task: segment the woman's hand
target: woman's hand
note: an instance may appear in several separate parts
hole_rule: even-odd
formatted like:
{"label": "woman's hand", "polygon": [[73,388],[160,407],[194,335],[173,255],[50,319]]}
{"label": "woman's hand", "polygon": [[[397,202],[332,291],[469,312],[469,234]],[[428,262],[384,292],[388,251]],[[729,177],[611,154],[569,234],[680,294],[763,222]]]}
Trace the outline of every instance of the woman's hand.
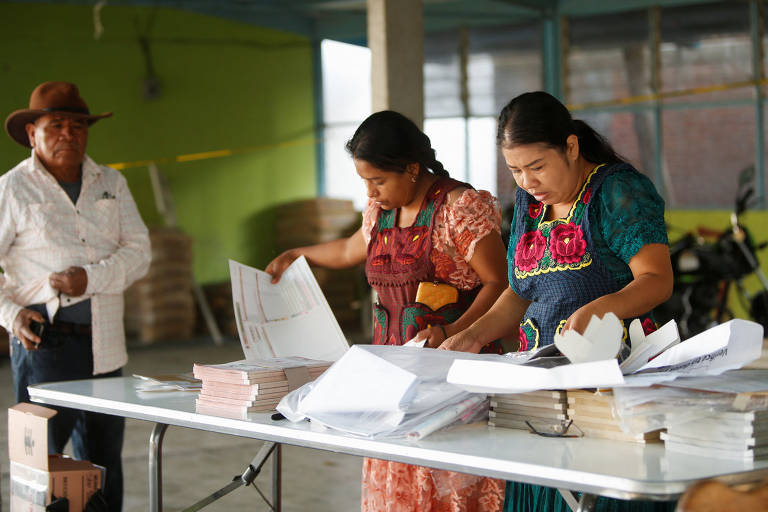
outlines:
{"label": "woman's hand", "polygon": [[284,272],[302,253],[298,249],[291,249],[284,252],[270,262],[265,269],[265,272],[271,275],[273,284],[277,283]]}
{"label": "woman's hand", "polygon": [[473,335],[471,329],[466,329],[446,339],[438,348],[440,350],[448,350],[465,352],[478,353],[480,352],[484,345],[477,337]]}
{"label": "woman's hand", "polygon": [[446,338],[445,326],[436,325],[420,331],[414,336],[413,341],[420,341],[426,339],[425,347],[432,348],[437,348]]}
{"label": "woman's hand", "polygon": [[598,299],[586,304],[574,312],[567,320],[562,330],[572,329],[576,330],[579,334],[583,334],[587,326],[593,315],[602,318],[608,311],[603,304],[604,300]]}

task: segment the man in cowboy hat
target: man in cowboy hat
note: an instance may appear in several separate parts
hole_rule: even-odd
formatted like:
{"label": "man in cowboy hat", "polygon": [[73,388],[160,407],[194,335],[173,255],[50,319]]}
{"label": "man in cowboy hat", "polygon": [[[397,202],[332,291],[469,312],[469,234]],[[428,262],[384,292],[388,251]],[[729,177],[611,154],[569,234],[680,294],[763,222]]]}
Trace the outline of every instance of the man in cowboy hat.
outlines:
{"label": "man in cowboy hat", "polygon": [[[13,141],[31,149],[31,156],[0,177],[0,266],[4,272],[0,277],[0,324],[12,333],[11,356],[16,401],[29,401],[27,385],[44,382],[120,375],[127,358],[123,325],[123,290],[147,272],[150,256],[148,233],[123,176],[115,170],[95,163],[85,152],[90,125],[112,113],[92,115],[74,83],[46,82],[36,87],[30,97],[29,108],[12,112],[4,124]],[[111,511],[122,510],[122,453],[124,418],[61,408],[49,423],[49,448],[52,453],[61,452],[71,435],[75,456],[107,467],[104,493]]]}

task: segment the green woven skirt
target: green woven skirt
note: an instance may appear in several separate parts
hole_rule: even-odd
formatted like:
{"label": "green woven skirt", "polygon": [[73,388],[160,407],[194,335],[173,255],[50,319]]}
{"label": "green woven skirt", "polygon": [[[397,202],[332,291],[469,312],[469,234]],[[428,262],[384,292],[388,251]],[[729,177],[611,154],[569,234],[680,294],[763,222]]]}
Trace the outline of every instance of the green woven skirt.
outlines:
{"label": "green woven skirt", "polygon": [[[556,489],[528,484],[513,482],[507,482],[504,508],[504,512],[570,512],[570,509],[560,493]],[[677,501],[633,501],[621,500],[604,497],[599,497],[595,508],[595,512],[674,512]]]}

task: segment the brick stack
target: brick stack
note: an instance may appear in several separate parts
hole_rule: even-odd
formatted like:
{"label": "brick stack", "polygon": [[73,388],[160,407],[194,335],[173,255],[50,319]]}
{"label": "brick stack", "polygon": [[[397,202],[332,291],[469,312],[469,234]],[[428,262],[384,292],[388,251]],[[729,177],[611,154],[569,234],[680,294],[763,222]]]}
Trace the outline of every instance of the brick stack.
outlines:
{"label": "brick stack", "polygon": [[[202,290],[215,321],[222,335],[237,338],[238,334],[237,327],[234,314],[232,296],[232,289],[230,281],[206,284],[202,286]],[[205,336],[210,334],[202,314],[198,307],[195,331],[198,335]]]}
{"label": "brick stack", "polygon": [[162,340],[190,339],[194,333],[196,311],[192,287],[193,283],[192,263],[193,257],[192,238],[178,229],[170,228],[150,228],[150,236],[152,251],[152,259],[147,275],[133,284],[125,293],[125,327],[127,336],[143,343],[151,343]]}
{"label": "brick stack", "polygon": [[[278,252],[297,247],[311,245],[334,240],[351,235],[358,229],[361,223],[360,213],[355,210],[352,201],[321,197],[285,203],[276,208],[276,248]],[[360,298],[365,288],[363,273],[360,268],[336,270],[313,268],[313,272],[337,320],[344,331],[359,331],[361,326]]]}

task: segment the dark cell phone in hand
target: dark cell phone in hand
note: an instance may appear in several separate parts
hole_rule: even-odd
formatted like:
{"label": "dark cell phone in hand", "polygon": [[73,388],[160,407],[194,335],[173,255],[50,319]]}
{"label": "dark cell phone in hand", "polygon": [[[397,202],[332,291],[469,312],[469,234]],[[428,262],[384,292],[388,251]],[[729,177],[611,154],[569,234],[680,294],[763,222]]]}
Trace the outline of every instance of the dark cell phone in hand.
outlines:
{"label": "dark cell phone in hand", "polygon": [[42,340],[45,324],[31,320],[29,325],[29,329],[37,336]]}

